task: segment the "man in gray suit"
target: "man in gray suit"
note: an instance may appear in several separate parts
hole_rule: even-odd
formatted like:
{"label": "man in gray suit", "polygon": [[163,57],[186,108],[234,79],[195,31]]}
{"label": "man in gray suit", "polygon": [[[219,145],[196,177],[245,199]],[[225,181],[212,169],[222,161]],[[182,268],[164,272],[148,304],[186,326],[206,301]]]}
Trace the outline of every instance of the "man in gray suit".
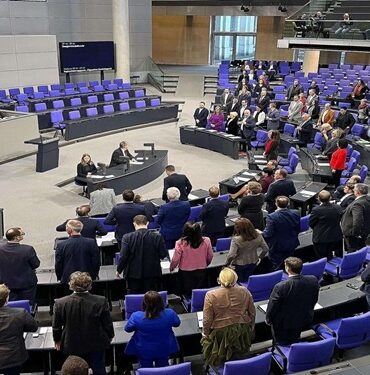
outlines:
{"label": "man in gray suit", "polygon": [[269,110],[266,118],[267,120],[267,130],[278,130],[280,126],[280,114],[279,110],[277,110],[275,102],[271,102],[269,106]]}
{"label": "man in gray suit", "polygon": [[229,89],[225,89],[223,93],[220,98],[220,103],[222,107],[222,110],[226,111],[228,107],[231,106],[232,102],[234,97],[233,94],[231,94]]}
{"label": "man in gray suit", "polygon": [[297,95],[295,95],[292,102],[290,104],[288,110],[288,120],[293,122],[295,123],[299,123],[301,120],[301,112],[303,105],[301,101],[299,101],[299,96]]}

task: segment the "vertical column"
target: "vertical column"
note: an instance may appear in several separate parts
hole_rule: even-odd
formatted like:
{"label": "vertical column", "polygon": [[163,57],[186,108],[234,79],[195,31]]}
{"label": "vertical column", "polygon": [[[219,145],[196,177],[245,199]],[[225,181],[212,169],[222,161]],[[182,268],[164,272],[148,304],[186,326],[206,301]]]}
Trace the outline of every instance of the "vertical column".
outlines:
{"label": "vertical column", "polygon": [[306,76],[309,72],[318,72],[319,63],[320,55],[320,51],[312,50],[305,50],[304,55],[304,57],[302,69]]}
{"label": "vertical column", "polygon": [[129,7],[128,0],[112,0],[113,29],[113,39],[115,44],[116,54],[116,75],[118,78],[122,78],[124,82],[130,82],[130,51],[129,28]]}

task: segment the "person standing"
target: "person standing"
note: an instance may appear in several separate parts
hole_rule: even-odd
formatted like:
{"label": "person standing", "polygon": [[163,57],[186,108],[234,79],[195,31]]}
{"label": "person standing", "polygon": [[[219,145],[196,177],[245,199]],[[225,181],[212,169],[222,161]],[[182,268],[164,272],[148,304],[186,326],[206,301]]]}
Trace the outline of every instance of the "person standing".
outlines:
{"label": "person standing", "polygon": [[78,220],[69,220],[66,225],[66,230],[69,236],[67,240],[58,243],[55,252],[55,272],[58,280],[63,284],[68,284],[70,276],[72,273],[77,271],[88,272],[93,280],[98,278],[100,266],[100,252],[95,240],[81,236],[81,232],[83,228],[83,224]]}
{"label": "person standing", "polygon": [[105,216],[116,206],[117,202],[114,190],[105,187],[104,183],[97,183],[96,190],[90,193],[90,202],[89,204],[91,209],[89,214],[92,216]]}
{"label": "person standing", "polygon": [[234,97],[233,94],[231,94],[229,89],[224,89],[224,91],[221,96],[220,99],[220,103],[222,107],[223,110],[227,110],[227,108],[232,102]]}
{"label": "person standing", "polygon": [[297,124],[301,122],[302,118],[301,114],[302,112],[303,105],[301,101],[300,102],[299,97],[298,95],[294,95],[293,99],[290,104],[288,108],[288,122],[292,122]]}
{"label": "person standing", "polygon": [[318,119],[317,126],[328,123],[329,124],[332,126],[334,122],[335,118],[335,114],[334,110],[331,109],[331,107],[330,103],[326,103],[323,110],[321,112]]}
{"label": "person standing", "polygon": [[0,283],[6,284],[10,291],[10,301],[17,300],[30,300],[31,304],[34,304],[36,296],[37,282],[38,281],[35,270],[40,266],[40,261],[34,248],[29,245],[21,244],[25,234],[22,229],[23,228],[15,227],[7,230],[5,235],[8,242],[0,244]]}
{"label": "person standing", "polygon": [[122,238],[120,257],[116,274],[118,278],[122,272],[126,281],[129,294],[142,294],[150,290],[158,290],[160,283],[160,279],[162,275],[160,260],[169,256],[162,236],[156,232],[147,230],[148,224],[148,219],[143,215],[136,215],[133,220],[133,224],[135,228],[135,232],[125,234]]}
{"label": "person standing", "polygon": [[21,365],[28,359],[28,354],[25,345],[23,334],[26,332],[36,332],[38,328],[37,322],[33,318],[25,309],[9,307],[7,305],[9,298],[10,291],[5,284],[0,284],[0,354],[0,373],[6,375],[20,375]]}
{"label": "person standing", "polygon": [[262,234],[268,245],[270,250],[269,249],[268,257],[272,265],[273,270],[276,270],[280,268],[286,258],[292,255],[294,251],[299,244],[299,240],[298,238],[300,231],[300,215],[297,210],[289,209],[289,198],[284,196],[280,196],[276,198],[277,211],[267,215],[266,226]]}
{"label": "person standing", "polygon": [[304,89],[302,85],[300,84],[298,79],[295,79],[292,85],[288,87],[286,97],[285,99],[289,101],[293,99],[294,96],[298,96],[299,94],[304,92]]}
{"label": "person standing", "polygon": [[312,141],[313,135],[313,123],[309,114],[305,113],[302,116],[302,121],[300,121],[299,126],[296,128],[298,133],[298,137],[299,141],[303,144],[306,144]]}
{"label": "person standing", "polygon": [[75,272],[71,274],[69,287],[74,293],[59,299],[55,300],[53,319],[53,337],[57,351],[61,351],[66,355],[76,355],[81,357],[87,361],[94,375],[105,375],[105,352],[114,336],[114,330],[107,299],[102,296],[91,294],[92,280],[89,274],[85,272]]}
{"label": "person standing", "polygon": [[225,225],[225,219],[228,213],[229,209],[229,202],[219,199],[219,189],[216,185],[209,188],[209,193],[210,197],[209,201],[204,204],[201,211],[199,219],[202,221],[202,232],[204,236],[209,237],[213,246],[215,246],[217,239],[223,237],[225,233],[226,226]]}
{"label": "person standing", "polygon": [[303,265],[302,261],[298,258],[294,257],[290,257],[285,260],[285,270],[288,275],[288,279],[275,285],[270,296],[266,313],[266,323],[271,326],[274,345],[289,345],[299,341],[302,330],[308,329],[313,320],[314,308],[318,300],[319,290],[319,284],[317,278],[310,275],[306,276],[300,275]]}
{"label": "person standing", "polygon": [[254,131],[256,123],[255,124],[255,120],[251,115],[250,109],[246,109],[244,112],[244,116],[242,120],[240,125],[242,141],[241,144],[242,151],[245,152],[251,148],[250,142],[251,142],[252,137],[254,137],[255,131]]}
{"label": "person standing", "polygon": [[207,108],[205,108],[205,102],[201,101],[199,104],[199,106],[195,111],[193,116],[195,121],[196,126],[203,127],[204,129],[207,125],[207,121],[209,114],[209,112]]}
{"label": "person standing", "polygon": [[272,160],[276,160],[278,159],[280,140],[280,132],[277,130],[270,130],[268,133],[268,140],[265,145],[264,154],[263,154],[267,160],[267,161]]}
{"label": "person standing", "polygon": [[313,208],[309,217],[309,224],[313,231],[312,238],[314,251],[315,253],[316,259],[320,259],[326,256],[328,260],[332,259],[334,251],[337,257],[343,257],[342,232],[340,227],[340,223],[342,215],[342,209],[339,205],[330,203],[331,193],[323,189],[319,194],[318,198],[319,198],[320,205]]}
{"label": "person standing", "polygon": [[347,154],[348,141],[345,139],[339,139],[338,144],[338,149],[335,151],[333,153],[329,163],[332,171],[332,175],[333,185],[336,187],[340,185],[340,178],[345,167],[346,162]]}
{"label": "person standing", "polygon": [[184,201],[188,200],[188,196],[192,190],[192,186],[189,180],[186,175],[176,173],[175,166],[169,165],[165,167],[165,172],[167,176],[164,180],[164,185],[162,195],[162,200],[168,202],[167,193],[167,189],[171,187],[176,187],[180,192],[180,200]]}
{"label": "person standing", "polygon": [[361,183],[357,183],[354,188],[355,200],[346,208],[341,221],[341,226],[344,237],[345,248],[347,252],[353,252],[360,249],[365,246],[366,237],[370,234],[370,199],[368,196],[368,185]]}
{"label": "person standing", "polygon": [[267,130],[278,130],[280,126],[280,114],[279,110],[277,110],[275,102],[271,102],[269,106],[269,111],[268,111],[266,119],[267,119]]}
{"label": "person standing", "polygon": [[209,129],[217,131],[223,131],[224,125],[224,114],[222,111],[220,106],[218,105],[217,105],[214,110],[214,111],[210,116],[208,122],[207,129]]}
{"label": "person standing", "polygon": [[370,264],[369,262],[366,268],[362,273],[361,276],[361,280],[362,280],[364,284],[361,286],[360,290],[365,293],[369,309],[370,311]]}

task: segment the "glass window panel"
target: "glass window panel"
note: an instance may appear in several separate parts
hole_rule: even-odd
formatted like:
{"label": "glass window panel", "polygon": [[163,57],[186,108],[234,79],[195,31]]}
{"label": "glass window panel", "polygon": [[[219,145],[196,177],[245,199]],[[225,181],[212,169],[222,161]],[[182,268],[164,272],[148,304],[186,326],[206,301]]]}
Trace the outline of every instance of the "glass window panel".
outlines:
{"label": "glass window panel", "polygon": [[254,59],[255,55],[255,51],[256,37],[254,36],[244,36],[238,35],[236,39],[236,44],[235,59],[242,59],[240,60],[247,59]]}
{"label": "glass window panel", "polygon": [[217,63],[221,62],[221,60],[231,59],[232,58],[233,46],[233,37],[231,36],[215,35],[214,38],[213,59],[213,63]]}
{"label": "glass window panel", "polygon": [[219,32],[256,32],[257,20],[257,16],[215,16],[215,27],[214,31]]}

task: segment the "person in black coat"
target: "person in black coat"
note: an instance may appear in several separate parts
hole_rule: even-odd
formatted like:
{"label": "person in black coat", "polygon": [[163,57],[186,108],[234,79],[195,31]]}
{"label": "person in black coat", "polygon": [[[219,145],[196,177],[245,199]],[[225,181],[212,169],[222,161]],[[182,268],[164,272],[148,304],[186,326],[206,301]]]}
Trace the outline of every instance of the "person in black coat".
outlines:
{"label": "person in black coat", "polygon": [[334,123],[334,126],[341,129],[346,133],[344,134],[348,134],[351,130],[356,121],[352,114],[344,107],[343,106],[340,110],[338,115]]}
{"label": "person in black coat", "polygon": [[309,114],[305,113],[302,116],[302,121],[297,128],[298,132],[298,138],[299,140],[302,144],[306,144],[312,141],[313,137],[313,122],[310,117]]}
{"label": "person in black coat", "polygon": [[90,154],[84,153],[82,156],[81,161],[77,166],[77,177],[79,177],[86,178],[87,174],[92,173],[96,173],[97,169],[91,158]]}
{"label": "person in black coat", "polygon": [[125,190],[122,195],[124,203],[116,205],[111,211],[108,215],[105,220],[105,224],[116,225],[115,237],[117,241],[119,246],[120,246],[123,235],[134,231],[133,218],[138,215],[146,215],[150,222],[152,218],[146,210],[146,206],[142,204],[134,203],[135,193],[131,190]]}
{"label": "person in black coat", "polygon": [[273,344],[288,345],[299,341],[301,332],[309,327],[312,322],[314,314],[314,308],[318,300],[319,292],[319,284],[317,278],[311,275],[307,276],[300,275],[303,266],[302,261],[298,258],[290,257],[285,260],[285,269],[288,274],[289,278],[276,284],[271,293],[268,304],[266,314],[266,323],[272,327]]}
{"label": "person in black coat", "polygon": [[343,212],[355,199],[356,198],[354,194],[354,184],[347,181],[343,189],[344,194],[337,202],[337,203],[341,208]]}
{"label": "person in black coat", "polygon": [[209,112],[207,108],[205,108],[205,102],[201,101],[203,102],[200,102],[199,106],[195,111],[193,116],[195,121],[196,126],[203,127],[204,129],[207,125],[207,121],[209,114]]}
{"label": "person in black coat", "polygon": [[63,284],[67,284],[72,273],[76,271],[88,272],[94,281],[98,277],[100,266],[100,252],[95,240],[81,236],[83,225],[79,220],[69,220],[67,223],[66,229],[69,236],[68,240],[63,241],[58,243],[56,247],[55,258],[55,272],[58,280]]}
{"label": "person in black coat", "polygon": [[329,191],[323,190],[319,194],[318,198],[319,198],[320,205],[313,208],[309,218],[309,224],[313,231],[312,237],[314,250],[317,259],[327,257],[329,261],[333,256],[333,251],[337,257],[343,257],[342,244],[342,232],[340,226],[340,222],[342,215],[342,209],[339,205],[330,203],[331,195]]}
{"label": "person in black coat", "polygon": [[276,209],[275,199],[279,196],[285,196],[289,197],[296,194],[296,189],[292,180],[286,179],[287,173],[285,169],[276,170],[274,175],[275,181],[269,185],[267,192],[265,196],[266,206],[266,210],[270,213],[274,212]]}
{"label": "person in black coat", "polygon": [[11,228],[6,231],[6,236],[7,242],[0,244],[0,283],[5,283],[10,290],[10,301],[28,299],[33,305],[36,295],[37,282],[38,280],[35,271],[40,265],[40,261],[37,256],[35,249],[32,246],[19,243],[24,239],[24,233],[21,228],[15,227],[17,228]]}
{"label": "person in black coat", "polygon": [[276,204],[278,208],[276,211],[268,215],[266,221],[266,226],[262,234],[269,247],[268,258],[272,265],[273,270],[279,269],[285,259],[293,254],[295,249],[299,246],[299,241],[298,237],[300,232],[300,215],[298,210],[288,209],[289,203],[289,198],[282,196],[276,197]]}
{"label": "person in black coat", "polygon": [[253,137],[254,137],[255,131],[256,122],[251,113],[249,109],[244,110],[244,116],[241,122],[240,127],[240,134],[243,140],[241,144],[241,148],[243,152],[245,152],[251,148],[251,144],[250,143]]}
{"label": "person in black coat", "polygon": [[164,169],[167,176],[164,180],[164,186],[162,196],[162,200],[168,202],[167,195],[167,189],[171,187],[175,187],[179,189],[180,193],[180,200],[188,200],[188,196],[192,189],[192,186],[189,180],[186,176],[187,175],[177,174],[173,165],[169,165]]}
{"label": "person in black coat", "polygon": [[[82,222],[83,226],[81,233],[82,237],[91,238],[96,240],[96,236],[103,236],[107,234],[107,232],[98,220],[90,218],[88,215],[90,211],[90,205],[82,205],[76,209],[76,214],[79,216],[75,219]],[[68,221],[67,219],[63,224],[61,224],[56,227],[56,231],[61,232],[66,232],[66,225]]]}
{"label": "person in black coat", "polygon": [[5,284],[0,284],[0,344],[1,348],[0,363],[0,373],[6,375],[19,375],[21,370],[21,366],[28,358],[28,354],[25,345],[23,334],[27,332],[36,332],[38,328],[37,322],[32,317],[25,309],[21,308],[8,307],[7,305],[10,291]]}
{"label": "person in black coat", "polygon": [[238,208],[238,212],[241,217],[249,219],[256,229],[263,230],[265,226],[263,215],[262,207],[264,203],[264,195],[260,192],[262,192],[262,187],[259,182],[254,181],[250,181],[247,185],[246,189],[245,194],[240,201]]}
{"label": "person in black coat", "polygon": [[230,114],[230,112],[238,112],[240,106],[239,105],[238,97],[234,97],[232,102],[227,106],[226,110],[227,114]]}
{"label": "person in black coat", "polygon": [[159,233],[147,230],[148,220],[144,215],[137,215],[133,220],[135,228],[135,232],[125,234],[122,239],[120,258],[117,268],[116,274],[118,278],[122,272],[127,284],[127,289],[129,294],[143,294],[150,290],[159,290],[160,280],[162,274],[160,260],[169,256],[163,238]]}
{"label": "person in black coat", "polygon": [[203,205],[201,213],[199,218],[202,222],[202,234],[207,237],[209,237],[213,246],[215,246],[217,239],[223,237],[225,233],[225,219],[227,215],[229,210],[229,206],[228,202],[219,199],[219,189],[216,185],[209,188],[210,200]]}
{"label": "person in black coat", "polygon": [[134,159],[134,157],[129,151],[127,142],[123,141],[119,144],[119,148],[115,150],[112,154],[111,159],[109,166],[109,168],[119,165],[128,163],[127,158],[130,160]]}
{"label": "person in black coat", "polygon": [[360,290],[364,292],[366,295],[366,299],[370,310],[370,264],[369,262],[366,268],[362,273],[361,276],[361,280],[362,280],[364,284],[361,286]]}
{"label": "person in black coat", "polygon": [[267,88],[263,88],[260,93],[256,100],[256,106],[260,107],[263,112],[267,112],[270,102],[270,98],[267,92]]}
{"label": "person in black coat", "polygon": [[298,79],[295,79],[292,85],[288,87],[286,96],[286,100],[291,101],[293,100],[294,96],[298,95],[304,92],[304,90]]}
{"label": "person in black coat", "polygon": [[227,120],[225,125],[226,129],[226,132],[235,136],[239,136],[240,126],[239,128],[238,119],[238,113],[236,112],[230,112],[230,113]]}
{"label": "person in black coat", "polygon": [[87,361],[94,374],[101,375],[106,374],[105,367],[105,352],[109,347],[114,335],[113,323],[111,318],[107,299],[103,296],[90,294],[92,283],[92,279],[88,273],[84,272],[74,272],[71,276],[69,287],[73,293],[65,297],[55,300],[53,319],[53,337],[57,351],[62,351],[66,355],[76,355],[81,357]]}

